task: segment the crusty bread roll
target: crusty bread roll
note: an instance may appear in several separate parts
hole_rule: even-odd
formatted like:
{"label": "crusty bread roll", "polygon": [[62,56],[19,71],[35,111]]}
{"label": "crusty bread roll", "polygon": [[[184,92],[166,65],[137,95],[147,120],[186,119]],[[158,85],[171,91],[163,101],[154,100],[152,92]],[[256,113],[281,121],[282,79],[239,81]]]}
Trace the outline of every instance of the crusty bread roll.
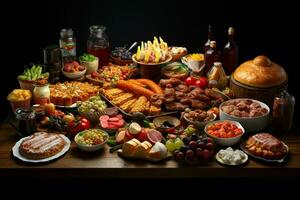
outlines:
{"label": "crusty bread roll", "polygon": [[264,56],[258,56],[252,60],[248,61],[245,62],[238,67],[233,74],[233,78],[237,81],[243,84],[250,86],[262,88],[266,88],[280,85],[286,81],[287,80],[287,76],[285,70],[279,65],[271,61],[268,57]]}

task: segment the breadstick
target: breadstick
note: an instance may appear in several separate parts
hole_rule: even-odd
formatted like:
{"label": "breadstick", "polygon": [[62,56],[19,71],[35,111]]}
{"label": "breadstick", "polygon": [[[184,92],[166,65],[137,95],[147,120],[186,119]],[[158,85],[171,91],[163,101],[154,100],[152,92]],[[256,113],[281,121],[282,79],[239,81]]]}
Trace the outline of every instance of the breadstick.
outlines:
{"label": "breadstick", "polygon": [[123,80],[119,80],[118,82],[117,80],[117,87],[124,90],[130,91],[140,96],[142,95],[147,97],[148,99],[152,98],[150,97],[155,94],[154,92],[150,90],[137,85],[132,83],[128,81]]}
{"label": "breadstick", "polygon": [[163,89],[157,84],[151,80],[147,79],[136,79],[136,81],[145,85],[155,93],[158,94],[163,94]]}

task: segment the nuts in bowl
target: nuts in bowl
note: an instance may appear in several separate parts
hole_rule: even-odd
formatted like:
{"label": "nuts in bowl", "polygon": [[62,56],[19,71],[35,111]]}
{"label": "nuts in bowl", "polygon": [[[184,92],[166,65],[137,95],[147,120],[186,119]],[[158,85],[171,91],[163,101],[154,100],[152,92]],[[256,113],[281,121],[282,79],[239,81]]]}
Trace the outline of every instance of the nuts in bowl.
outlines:
{"label": "nuts in bowl", "polygon": [[91,152],[92,151],[96,151],[102,149],[108,140],[109,139],[109,135],[104,130],[98,129],[88,129],[78,133],[75,137],[74,140],[78,148],[82,149],[82,150]]}
{"label": "nuts in bowl", "polygon": [[210,112],[206,112],[208,111],[198,109],[194,110],[186,109],[185,113],[183,114],[183,118],[189,123],[194,125],[199,128],[204,128],[204,127],[207,123],[215,120],[217,116],[214,113]]}
{"label": "nuts in bowl", "polygon": [[233,99],[226,101],[221,104],[219,108],[220,112],[220,119],[223,120],[229,120],[236,121],[240,122],[247,132],[253,132],[260,131],[267,127],[269,120],[269,115],[270,111],[269,107],[265,104],[259,101],[252,99],[242,98],[238,98],[240,99]]}
{"label": "nuts in bowl", "polygon": [[217,121],[208,123],[205,127],[204,130],[206,134],[214,139],[216,143],[222,146],[230,146],[234,145],[239,142],[242,136],[245,132],[244,128],[242,126],[239,122],[227,120],[219,120]]}

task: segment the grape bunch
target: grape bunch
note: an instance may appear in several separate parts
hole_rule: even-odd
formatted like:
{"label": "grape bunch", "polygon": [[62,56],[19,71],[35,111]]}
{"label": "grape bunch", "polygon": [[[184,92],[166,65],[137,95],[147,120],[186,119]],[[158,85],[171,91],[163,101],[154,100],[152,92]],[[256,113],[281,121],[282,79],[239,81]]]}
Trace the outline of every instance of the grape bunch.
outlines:
{"label": "grape bunch", "polygon": [[102,100],[101,100],[100,96],[92,96],[94,97],[90,97],[88,101],[83,102],[79,102],[77,103],[78,107],[78,111],[79,113],[96,112],[103,112],[106,108],[107,107],[106,103]]}
{"label": "grape bunch", "polygon": [[184,145],[180,149],[175,151],[173,155],[174,156],[174,160],[181,163],[197,163],[203,162],[207,160],[213,156],[215,147],[212,138],[207,137],[199,136],[196,134],[192,134],[191,136],[183,138],[183,141]]}
{"label": "grape bunch", "polygon": [[127,49],[123,47],[116,47],[115,50],[112,51],[112,56],[119,58],[123,60],[130,60],[132,57],[132,52],[127,51]]}

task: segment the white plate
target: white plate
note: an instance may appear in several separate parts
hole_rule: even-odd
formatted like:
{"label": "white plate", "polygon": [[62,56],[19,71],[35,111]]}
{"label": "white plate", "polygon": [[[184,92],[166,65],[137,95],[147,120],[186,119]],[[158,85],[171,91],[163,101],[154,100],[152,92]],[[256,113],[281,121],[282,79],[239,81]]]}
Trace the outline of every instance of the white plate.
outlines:
{"label": "white plate", "polygon": [[216,155],[216,160],[221,163],[225,165],[234,166],[241,165],[247,162],[248,158],[248,155],[245,153],[244,152],[245,157],[242,161],[241,163],[237,164],[232,162],[230,163],[225,163],[219,156],[219,151]]}
{"label": "white plate", "polygon": [[71,142],[66,136],[62,135],[61,135],[63,139],[64,139],[66,143],[63,149],[58,153],[53,156],[46,158],[37,160],[31,159],[29,159],[23,156],[19,153],[19,147],[23,140],[31,136],[25,137],[21,139],[16,143],[12,149],[12,152],[15,157],[23,161],[28,162],[34,163],[47,162],[55,159],[61,156],[66,153],[69,149],[71,144]]}
{"label": "white plate", "polygon": [[76,108],[77,107],[77,103],[75,103],[69,106],[65,106],[57,105],[54,105],[59,108]]}

